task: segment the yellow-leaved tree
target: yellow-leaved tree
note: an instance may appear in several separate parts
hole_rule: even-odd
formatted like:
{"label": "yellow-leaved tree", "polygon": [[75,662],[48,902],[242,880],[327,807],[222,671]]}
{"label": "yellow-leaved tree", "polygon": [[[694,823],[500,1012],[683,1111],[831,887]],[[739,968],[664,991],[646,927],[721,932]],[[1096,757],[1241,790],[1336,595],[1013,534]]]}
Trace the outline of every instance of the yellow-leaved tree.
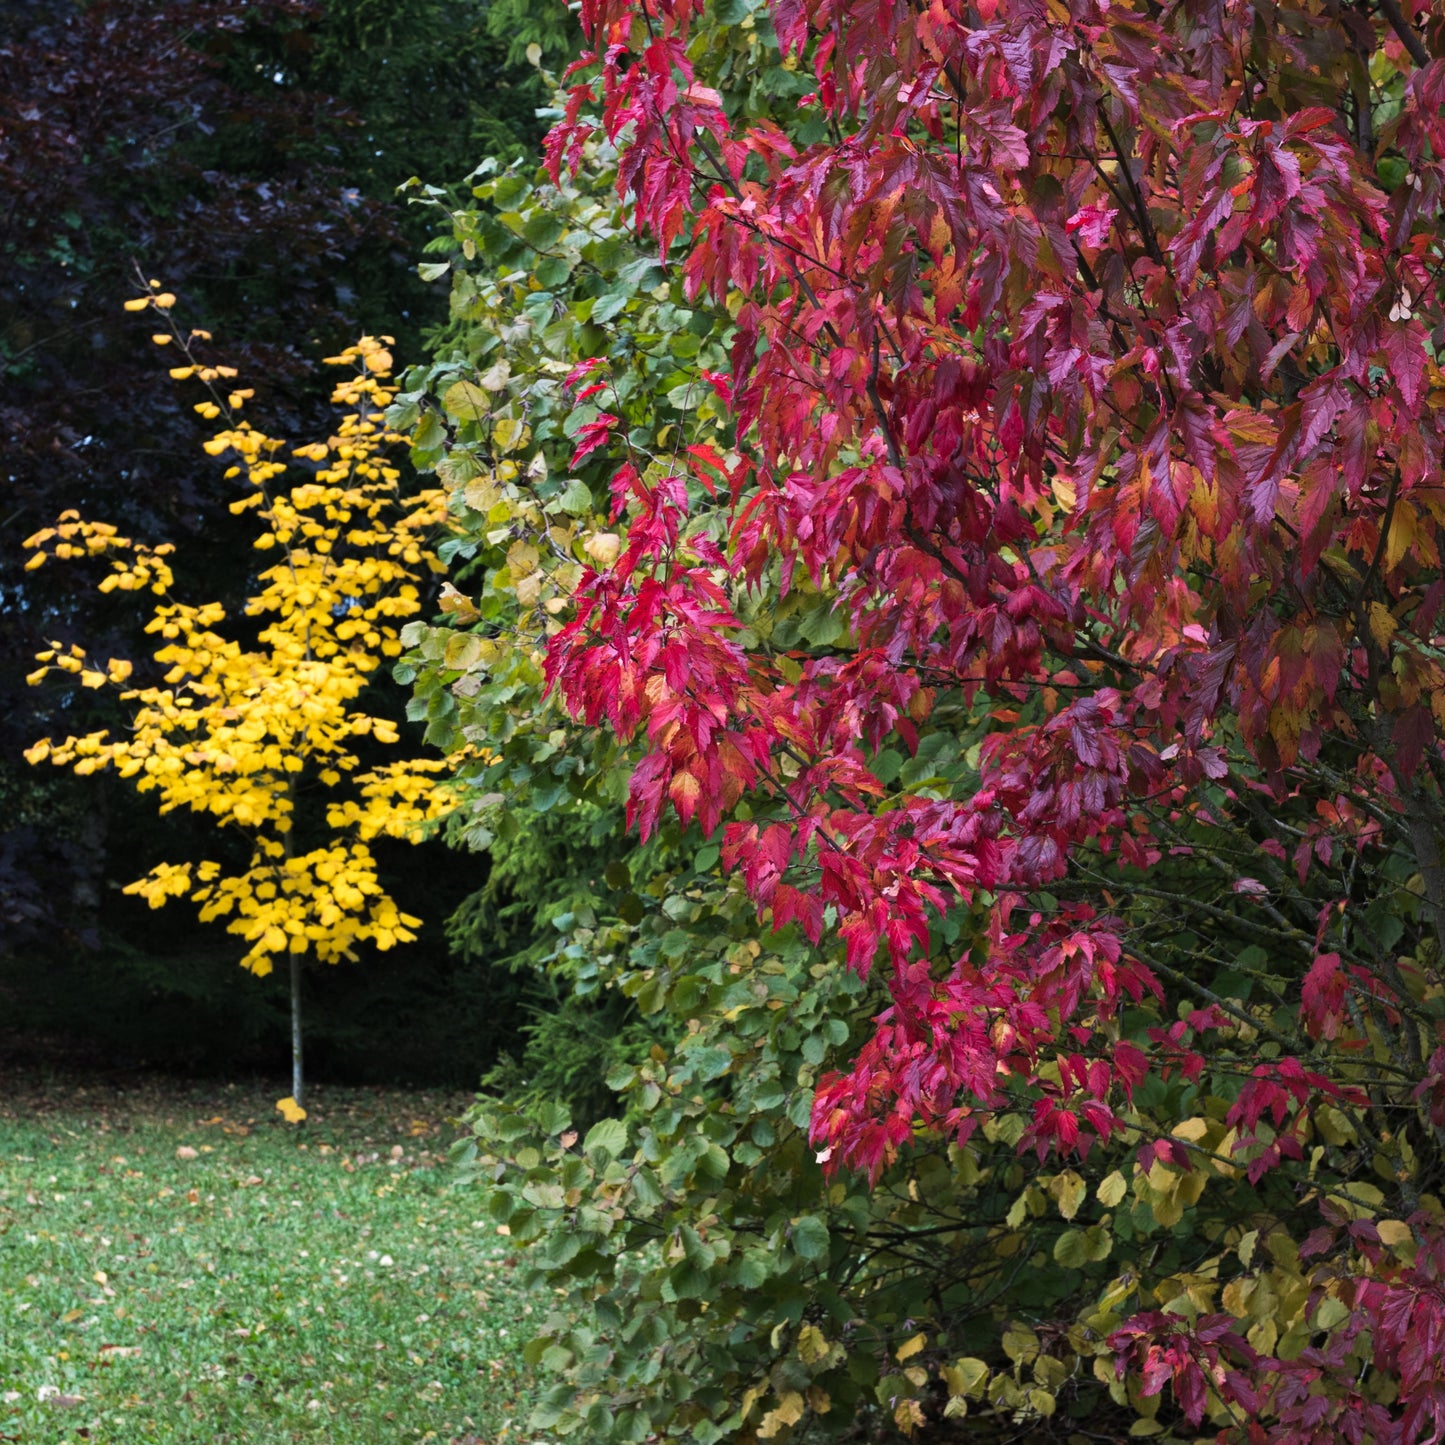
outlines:
{"label": "yellow-leaved tree", "polygon": [[147,593],[159,680],[135,687],[129,660],[92,661],[79,646],[48,648],[28,680],[37,685],[53,669],[76,675],[85,687],[116,686],[132,714],[129,731],[40,740],[25,755],[85,774],[111,767],[143,792],[156,792],[162,813],[189,808],[250,839],[249,865],[231,873],[214,861],[162,863],[126,888],[156,909],[175,897],[193,900],[203,921],[221,920],[247,943],[242,966],[263,977],[283,958],[290,968],[293,1094],[277,1105],[292,1122],[304,1118],[300,969],[307,954],[329,964],[353,957],[360,942],[386,949],[413,938],[418,919],[402,911],[381,883],[370,844],[381,836],[418,841],[449,808],[442,761],[407,758],[365,767],[357,745],[398,743],[395,725],[354,706],[370,679],[401,650],[398,626],[421,609],[424,576],[442,571],[428,540],[445,519],[444,497],[434,490],[403,497],[399,470],[385,462],[386,450],[403,439],[385,426],[384,410],[394,396],[388,338],[366,338],[327,362],[353,369],[331,398],[347,411],[329,440],[290,448],[238,417],[251,392],[235,389],[233,368],[200,365],[192,347],[206,332],[182,333],[171,317],[175,298],[152,283],[150,293],[127,303],[128,310],[153,309],[169,326],[152,338],[183,353],[171,377],[202,382],[208,396],[194,407],[203,418],[225,423],[203,446],[207,454],[236,459],[225,475],[246,485],[230,510],[257,514],[256,548],[271,560],[231,629],[221,603],[191,604],[173,596],[172,545],[149,546],[72,512],[26,541],[32,569],[52,559],[104,556],[110,564],[99,588]]}

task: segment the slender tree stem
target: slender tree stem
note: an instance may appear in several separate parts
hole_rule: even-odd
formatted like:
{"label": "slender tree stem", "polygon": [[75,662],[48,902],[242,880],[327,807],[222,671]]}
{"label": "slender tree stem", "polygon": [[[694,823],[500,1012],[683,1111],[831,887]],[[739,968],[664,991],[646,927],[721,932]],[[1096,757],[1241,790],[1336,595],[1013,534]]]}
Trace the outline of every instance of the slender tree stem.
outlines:
{"label": "slender tree stem", "polygon": [[303,1045],[301,1010],[301,955],[293,951],[290,956],[291,1049],[292,1053],[292,1095],[298,1106],[304,1107]]}
{"label": "slender tree stem", "polygon": [[[301,981],[302,955],[294,950],[289,952],[292,1078],[292,1096],[297,1106],[304,1108],[303,1038],[301,1004]],[[284,857],[289,861],[293,856],[295,786],[293,777],[288,777],[286,796],[291,805],[287,813],[288,826],[283,836]]]}
{"label": "slender tree stem", "polygon": [[1381,12],[1404,45],[1416,65],[1422,67],[1429,65],[1431,57],[1417,32],[1409,24],[1396,0],[1380,0]]}

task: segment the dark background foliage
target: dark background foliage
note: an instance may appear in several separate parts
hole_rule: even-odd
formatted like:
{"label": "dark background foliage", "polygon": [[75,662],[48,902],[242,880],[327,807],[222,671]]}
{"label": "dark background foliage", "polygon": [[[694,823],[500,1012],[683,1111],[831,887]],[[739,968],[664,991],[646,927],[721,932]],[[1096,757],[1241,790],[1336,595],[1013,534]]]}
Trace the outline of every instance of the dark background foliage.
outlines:
{"label": "dark background foliage", "polygon": [[[152,803],[107,780],[44,775],[24,764],[20,750],[43,734],[118,723],[98,694],[26,687],[33,652],[54,638],[118,656],[144,657],[134,605],[95,594],[71,568],[24,574],[21,540],[71,506],[147,540],[177,542],[181,591],[235,603],[254,575],[247,534],[227,513],[228,485],[199,451],[202,429],[147,338],[152,324],[121,309],[142,271],[179,295],[178,318],[215,334],[208,357],[234,366],[258,394],[250,408],[268,431],[301,439],[327,431],[329,379],[318,360],[366,331],[394,334],[400,358],[416,357],[446,308],[415,272],[432,223],[394,195],[412,173],[458,178],[488,154],[512,157],[536,146],[543,89],[505,24],[474,0],[262,0],[105,0],[74,6],[11,1],[0,9],[0,467],[5,486],[0,574],[0,1005],[14,1028],[81,1039],[170,1066],[227,1068],[276,1061],[285,1023],[280,990],[235,969],[233,941],[181,911],[155,915],[119,889],[161,857],[200,856],[204,828],[155,816]],[[317,1076],[471,1083],[510,1043],[522,1018],[521,983],[476,954],[452,958],[444,920],[485,874],[438,844],[389,859],[390,887],[428,926],[416,946],[311,976],[308,1025]]]}

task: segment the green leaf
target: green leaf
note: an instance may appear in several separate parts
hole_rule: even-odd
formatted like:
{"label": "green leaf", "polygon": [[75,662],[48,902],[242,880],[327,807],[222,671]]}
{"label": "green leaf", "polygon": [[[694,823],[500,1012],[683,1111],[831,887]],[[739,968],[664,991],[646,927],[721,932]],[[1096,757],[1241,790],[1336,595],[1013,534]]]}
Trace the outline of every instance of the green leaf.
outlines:
{"label": "green leaf", "polygon": [[628,1140],[628,1132],[625,1124],[620,1119],[610,1118],[598,1122],[588,1132],[583,1143],[584,1151],[589,1153],[600,1150],[605,1151],[613,1157],[619,1156],[626,1147]]}
{"label": "green leaf", "polygon": [[820,1259],[829,1251],[829,1229],[820,1217],[806,1214],[792,1223],[790,1234],[793,1247],[802,1258],[810,1261]]}
{"label": "green leaf", "polygon": [[591,312],[590,319],[593,323],[601,324],[613,319],[622,312],[630,298],[629,294],[623,293],[611,293],[598,298]]}
{"label": "green leaf", "polygon": [[526,1184],[520,1191],[523,1199],[538,1208],[558,1210],[564,1206],[565,1200],[564,1190],[559,1183],[540,1181]]}
{"label": "green leaf", "polygon": [[412,435],[411,440],[414,450],[423,452],[439,449],[446,440],[446,429],[437,413],[428,410]]}
{"label": "green leaf", "polygon": [[579,479],[572,479],[568,483],[559,500],[561,508],[570,515],[579,517],[591,512],[593,505],[593,498],[590,488]]}

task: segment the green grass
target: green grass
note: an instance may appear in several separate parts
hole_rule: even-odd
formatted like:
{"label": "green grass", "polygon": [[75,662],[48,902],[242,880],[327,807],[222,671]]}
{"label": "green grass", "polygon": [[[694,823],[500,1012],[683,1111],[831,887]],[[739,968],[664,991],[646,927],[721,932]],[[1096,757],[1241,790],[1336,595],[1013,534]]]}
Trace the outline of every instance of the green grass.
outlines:
{"label": "green grass", "polygon": [[42,1082],[38,1075],[0,1074],[0,1440],[30,1444],[285,1445],[296,1440],[361,1445],[433,1441],[501,1445],[527,1438],[520,1357],[533,1305],[518,1295],[506,1245],[486,1221],[475,1194],[448,1189],[447,1122],[466,1102],[454,1096],[318,1088],[306,1126],[285,1126],[264,1089],[151,1082],[139,1088]]}

